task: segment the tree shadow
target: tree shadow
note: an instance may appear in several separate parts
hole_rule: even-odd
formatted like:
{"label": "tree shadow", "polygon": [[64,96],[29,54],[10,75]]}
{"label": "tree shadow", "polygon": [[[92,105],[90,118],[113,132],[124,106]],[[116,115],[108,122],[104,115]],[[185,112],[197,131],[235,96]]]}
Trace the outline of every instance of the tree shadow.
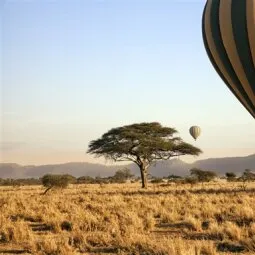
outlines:
{"label": "tree shadow", "polygon": [[[119,190],[115,191],[106,191],[108,190],[102,191],[97,191],[96,194],[103,195],[112,195],[117,193],[122,195],[125,196],[142,195],[146,195],[150,196],[166,194],[165,195],[171,194],[174,195],[178,195],[195,194],[199,195],[208,194],[238,194],[240,193],[251,194],[255,193],[255,188],[252,188],[244,190],[240,188],[231,190],[232,189],[206,189],[202,188],[200,189],[195,189],[197,190],[192,189],[172,190],[157,190],[159,191],[151,190],[145,190],[127,191],[123,191]],[[86,194],[91,194],[91,192],[89,191],[84,191],[81,193]]]}
{"label": "tree shadow", "polygon": [[0,254],[22,254],[26,253],[31,254],[31,251],[25,250],[11,249],[9,250],[0,250]]}

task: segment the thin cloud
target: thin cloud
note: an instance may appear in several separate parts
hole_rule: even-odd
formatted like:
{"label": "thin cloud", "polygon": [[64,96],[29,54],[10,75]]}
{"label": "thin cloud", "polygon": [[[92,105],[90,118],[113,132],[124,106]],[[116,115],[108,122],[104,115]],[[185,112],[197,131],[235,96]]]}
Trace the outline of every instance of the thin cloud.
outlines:
{"label": "thin cloud", "polygon": [[6,151],[18,149],[27,145],[27,143],[23,142],[0,142],[0,150],[2,151]]}

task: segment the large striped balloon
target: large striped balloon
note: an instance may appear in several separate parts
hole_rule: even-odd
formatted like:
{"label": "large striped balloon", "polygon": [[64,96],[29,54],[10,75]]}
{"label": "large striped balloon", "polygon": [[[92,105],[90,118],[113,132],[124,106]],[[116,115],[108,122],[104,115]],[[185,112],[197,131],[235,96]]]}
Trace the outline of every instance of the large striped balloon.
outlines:
{"label": "large striped balloon", "polygon": [[204,10],[202,23],[203,37],[205,47],[208,55],[214,67],[222,79],[237,98],[255,119],[255,0],[207,0]]}
{"label": "large striped balloon", "polygon": [[191,136],[196,140],[201,133],[201,130],[199,126],[194,126],[190,127],[189,131]]}

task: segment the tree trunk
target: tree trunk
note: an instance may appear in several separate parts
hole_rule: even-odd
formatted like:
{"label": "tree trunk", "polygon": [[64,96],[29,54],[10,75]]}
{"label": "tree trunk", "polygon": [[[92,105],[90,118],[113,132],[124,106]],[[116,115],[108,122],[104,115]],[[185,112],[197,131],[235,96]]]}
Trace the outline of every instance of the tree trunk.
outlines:
{"label": "tree trunk", "polygon": [[48,187],[43,193],[44,196],[51,188],[52,190],[52,186],[50,187]]}
{"label": "tree trunk", "polygon": [[140,168],[142,183],[142,188],[148,189],[147,188],[148,184],[147,177],[147,168],[143,165],[141,165]]}

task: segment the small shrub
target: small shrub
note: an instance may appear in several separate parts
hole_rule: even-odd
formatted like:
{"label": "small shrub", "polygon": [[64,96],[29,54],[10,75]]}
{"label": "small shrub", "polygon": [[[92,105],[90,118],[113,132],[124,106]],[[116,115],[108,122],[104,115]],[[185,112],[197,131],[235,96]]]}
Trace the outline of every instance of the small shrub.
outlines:
{"label": "small shrub", "polygon": [[44,193],[45,195],[51,188],[55,187],[56,188],[65,188],[67,187],[69,183],[71,183],[75,181],[75,179],[73,176],[69,175],[57,175],[47,174],[42,177],[42,182],[43,186],[47,187],[47,188]]}
{"label": "small shrub", "polygon": [[163,182],[162,178],[156,178],[152,180],[151,179],[151,183],[159,183]]}
{"label": "small shrub", "polygon": [[72,231],[73,227],[72,223],[68,221],[63,221],[61,224],[61,229],[64,230],[68,231]]}

